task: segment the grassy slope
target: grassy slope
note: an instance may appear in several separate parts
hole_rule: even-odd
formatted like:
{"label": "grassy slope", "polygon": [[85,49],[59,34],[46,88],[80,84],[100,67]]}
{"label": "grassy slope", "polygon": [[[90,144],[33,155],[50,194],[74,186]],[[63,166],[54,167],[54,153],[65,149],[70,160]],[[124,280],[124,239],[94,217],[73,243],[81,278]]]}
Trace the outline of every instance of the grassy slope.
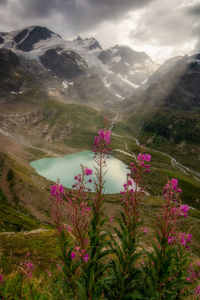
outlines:
{"label": "grassy slope", "polygon": [[[40,109],[46,112],[54,111],[51,118],[41,121],[41,128],[45,124],[49,124],[50,128],[54,126],[62,126],[70,121],[75,125],[64,141],[62,151],[66,151],[65,146],[77,151],[77,149],[90,149],[93,141],[94,131],[101,127],[103,123],[103,118],[101,114],[90,108],[84,106],[64,104],[51,101],[40,101],[33,99],[29,102],[29,106],[33,106],[37,103]],[[145,181],[148,185],[148,191],[153,195],[159,195],[146,197],[142,209],[141,214],[146,226],[150,227],[146,242],[152,237],[155,226],[154,224],[156,212],[163,203],[159,196],[163,186],[169,178],[174,177],[179,179],[183,192],[183,201],[193,206],[198,206],[199,204],[193,201],[199,194],[199,185],[196,181],[181,173],[175,168],[171,166],[170,161],[167,157],[152,151],[152,165],[151,174],[145,177]],[[40,268],[44,270],[48,265],[51,258],[55,258],[56,240],[55,235],[51,229],[49,231],[35,232],[28,235],[22,233],[9,235],[10,234],[1,234],[0,247],[3,253],[1,266],[9,271],[21,261],[23,260],[27,251],[31,251],[32,259],[40,263]],[[15,179],[13,188],[13,193],[19,192],[18,198],[22,196],[19,191],[25,191],[23,199],[31,197],[34,193],[33,202],[37,203],[46,196],[46,198],[41,207],[41,211],[45,209],[48,217],[48,209],[44,207],[48,202],[48,190],[51,183],[35,174],[32,170],[27,167],[28,161],[37,158],[42,157],[44,153],[26,148],[26,151],[32,154],[26,157],[26,162],[25,166],[21,164],[12,157],[7,154],[6,160],[9,164],[2,175],[5,178],[8,174],[9,168],[13,171]],[[44,223],[40,223],[20,208],[6,203],[7,191],[10,199],[10,193],[12,189],[8,188],[9,181],[6,186],[4,183],[0,190],[1,206],[1,213],[0,217],[3,222],[7,221],[7,230],[12,231],[37,229],[39,227],[47,227]],[[135,161],[131,157],[115,151],[115,149],[120,149],[127,152],[138,154],[140,150],[136,145],[131,136],[126,137],[126,130],[116,127],[113,130],[123,134],[123,137],[112,137],[112,154],[122,160],[128,165],[131,161]],[[191,225],[191,231],[194,237],[193,250],[196,254],[200,255],[199,234],[198,230],[200,218],[199,210],[191,210],[191,216],[187,221],[187,230]],[[107,215],[117,215],[119,211],[117,204],[120,200],[118,195],[105,196],[108,202]],[[55,149],[60,147],[59,143],[55,143],[46,145],[51,149]],[[42,139],[38,137],[37,144],[42,147]],[[0,228],[1,232],[5,230],[4,223]],[[45,190],[40,190],[42,186]],[[127,150],[126,143],[129,150]]]}

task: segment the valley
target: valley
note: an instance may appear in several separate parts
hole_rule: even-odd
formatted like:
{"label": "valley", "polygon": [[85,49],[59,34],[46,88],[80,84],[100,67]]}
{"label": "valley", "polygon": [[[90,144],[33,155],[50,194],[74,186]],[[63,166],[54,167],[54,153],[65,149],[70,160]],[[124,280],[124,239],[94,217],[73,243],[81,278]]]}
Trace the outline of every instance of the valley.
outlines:
{"label": "valley", "polygon": [[[111,155],[128,166],[137,160],[137,155],[143,151],[152,157],[150,174],[144,174],[144,183],[146,187],[145,197],[141,205],[141,215],[143,223],[148,225],[148,236],[144,236],[144,246],[149,247],[156,228],[155,221],[158,212],[163,204],[163,188],[170,178],[177,178],[182,191],[181,201],[190,207],[189,216],[179,228],[192,233],[191,253],[194,259],[200,256],[200,157],[199,153],[200,149],[200,91],[199,87],[200,77],[199,54],[170,60],[161,66],[154,62],[146,53],[136,51],[127,46],[117,45],[104,50],[96,39],[79,37],[72,41],[66,41],[57,34],[44,27],[38,26],[31,26],[21,30],[0,34],[0,67],[0,233],[1,265],[7,274],[16,269],[22,258],[30,251],[33,262],[39,265],[39,272],[46,271],[51,260],[56,260],[58,247],[55,232],[52,226],[50,200],[50,186],[54,183],[37,174],[30,163],[41,158],[55,158],[91,149],[93,141],[99,130],[105,126],[111,130]],[[121,195],[117,193],[105,195],[105,214],[107,218],[120,216]],[[88,193],[89,201],[93,201],[94,193]],[[70,193],[71,189],[66,188],[66,192]]]}

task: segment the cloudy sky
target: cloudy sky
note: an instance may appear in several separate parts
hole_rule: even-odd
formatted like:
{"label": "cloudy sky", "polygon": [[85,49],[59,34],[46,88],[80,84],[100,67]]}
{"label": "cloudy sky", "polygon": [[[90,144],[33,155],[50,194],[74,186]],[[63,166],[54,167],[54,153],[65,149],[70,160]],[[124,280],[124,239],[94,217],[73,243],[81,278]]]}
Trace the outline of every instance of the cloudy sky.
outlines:
{"label": "cloudy sky", "polygon": [[169,57],[177,55],[189,54],[195,49],[196,51],[200,50],[200,1],[194,0],[0,0],[0,31],[7,31],[19,29],[31,25],[42,25],[61,35],[64,39],[72,39],[79,35],[84,38],[93,36],[99,41],[103,48],[107,48],[116,44],[126,44],[139,51],[144,51],[150,55],[154,61],[161,63]]}

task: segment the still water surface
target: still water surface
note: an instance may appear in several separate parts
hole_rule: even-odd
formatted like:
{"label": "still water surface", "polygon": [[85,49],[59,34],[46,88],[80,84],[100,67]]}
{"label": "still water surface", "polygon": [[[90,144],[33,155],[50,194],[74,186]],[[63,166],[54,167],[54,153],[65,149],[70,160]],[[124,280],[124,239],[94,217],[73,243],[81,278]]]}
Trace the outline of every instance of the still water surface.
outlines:
{"label": "still water surface", "polygon": [[[31,162],[32,167],[36,170],[37,173],[44,177],[48,179],[56,182],[59,177],[61,185],[62,184],[66,187],[71,188],[74,183],[74,177],[81,173],[81,169],[80,164],[84,165],[93,170],[94,175],[94,170],[93,153],[89,151],[83,151],[57,158],[45,158],[35,161]],[[104,170],[108,169],[105,175],[106,184],[105,182],[105,193],[111,194],[114,193],[118,193],[123,189],[123,185],[126,181],[127,167],[124,163],[114,157],[110,156],[107,161],[107,166]],[[93,191],[94,191],[92,183],[87,185]],[[91,179],[93,175],[89,177]]]}

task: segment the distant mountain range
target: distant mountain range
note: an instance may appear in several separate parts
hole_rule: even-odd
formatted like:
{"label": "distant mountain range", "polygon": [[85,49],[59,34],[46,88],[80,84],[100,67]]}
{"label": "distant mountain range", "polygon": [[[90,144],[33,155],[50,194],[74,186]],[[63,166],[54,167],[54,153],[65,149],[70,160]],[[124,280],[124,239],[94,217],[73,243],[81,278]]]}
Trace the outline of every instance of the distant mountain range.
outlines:
{"label": "distant mountain range", "polygon": [[[148,55],[143,52],[134,51],[130,47],[117,45],[104,51],[97,40],[93,38],[83,39],[79,36],[76,40],[70,41],[65,40],[45,27],[35,26],[31,26],[21,30],[13,31],[8,33],[0,32],[0,48],[9,50],[17,56],[19,62],[26,72],[30,73],[40,80],[42,79],[45,88],[50,96],[56,97],[63,101],[80,101],[87,104],[94,103],[97,107],[100,102],[109,106],[114,100],[121,100],[132,95],[133,91],[145,83],[149,77],[159,66],[153,62]],[[16,92],[24,92],[20,89]],[[96,100],[97,96],[99,100]]]}

